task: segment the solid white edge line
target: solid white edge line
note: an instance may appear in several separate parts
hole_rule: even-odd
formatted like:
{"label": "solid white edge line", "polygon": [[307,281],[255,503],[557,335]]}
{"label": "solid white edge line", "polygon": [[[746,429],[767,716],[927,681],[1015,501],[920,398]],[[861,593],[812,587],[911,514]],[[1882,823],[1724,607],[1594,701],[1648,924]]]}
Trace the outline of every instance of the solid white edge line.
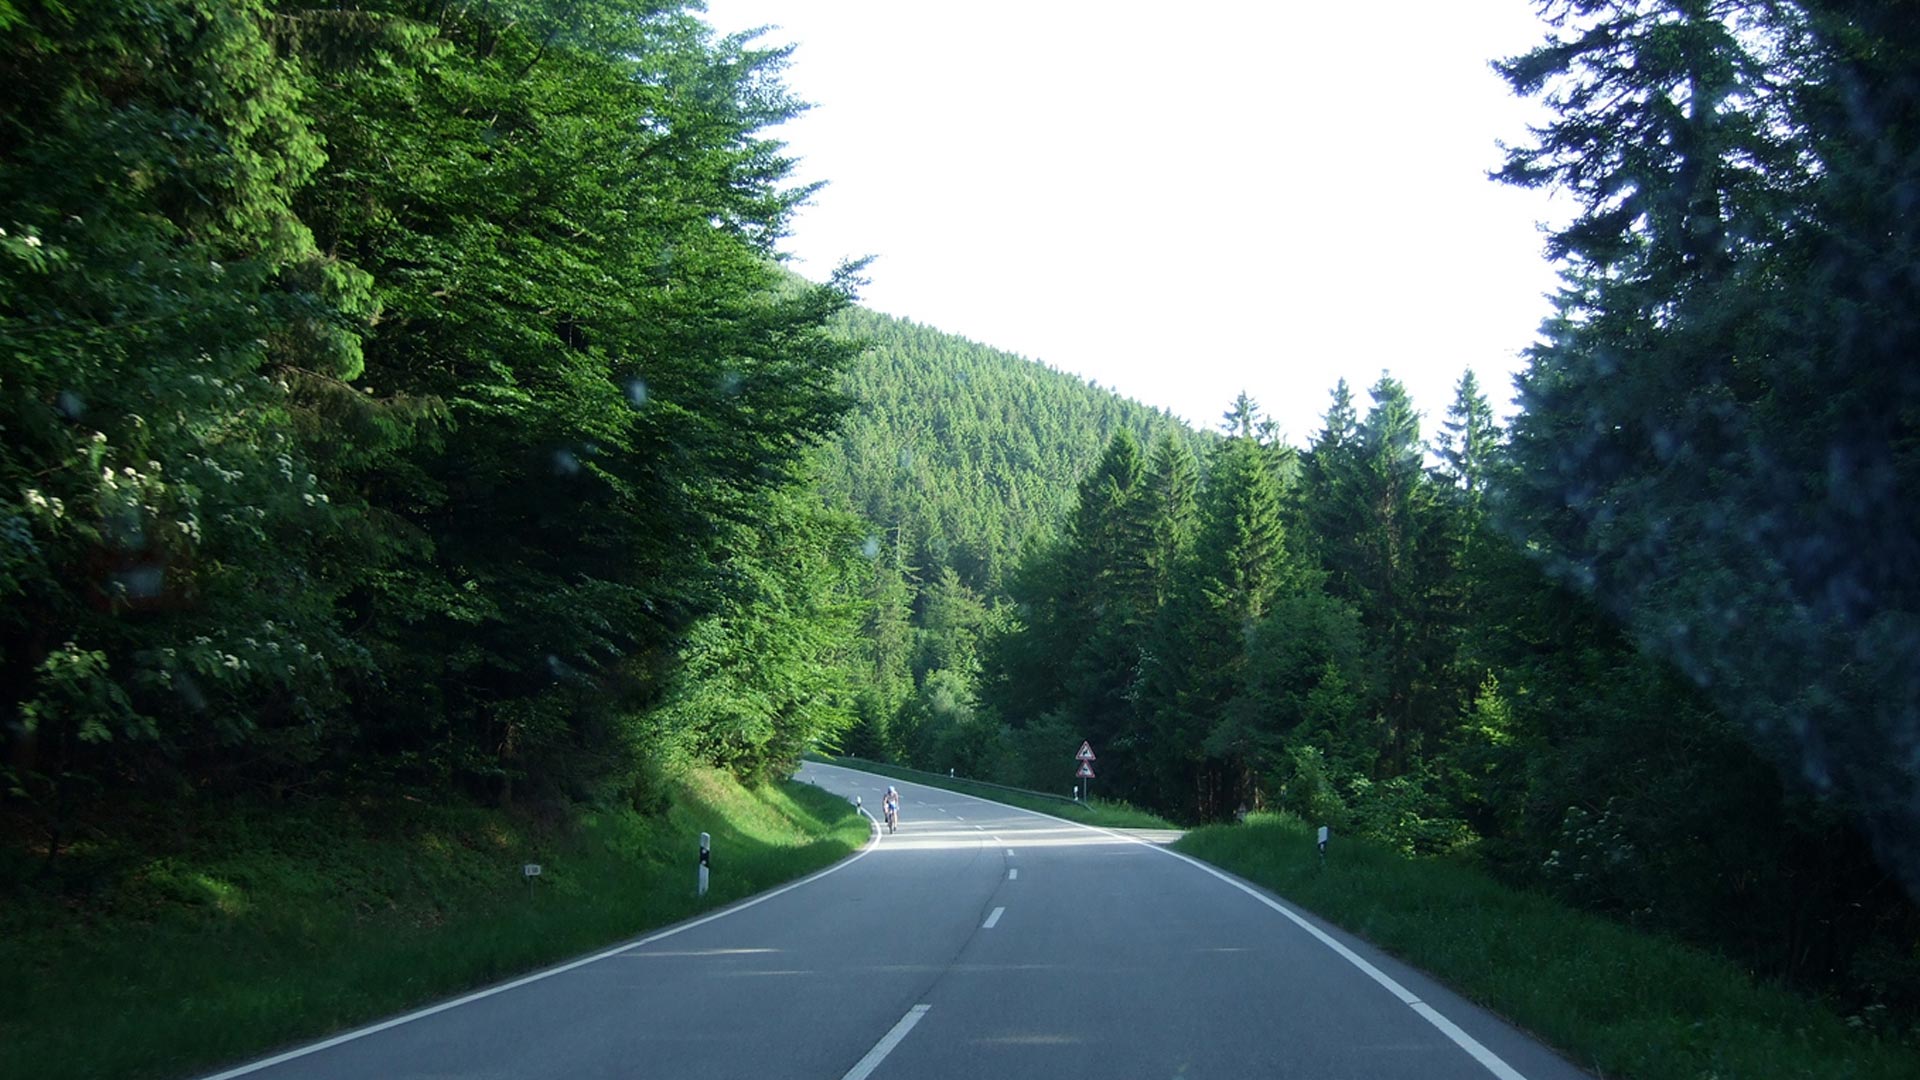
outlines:
{"label": "solid white edge line", "polygon": [[[1102,834],[1124,842],[1138,844],[1185,863],[1239,890],[1283,916],[1318,940],[1407,1005],[1500,1080],[1528,1080],[1525,1076],[1438,1011],[1422,1001],[1397,981],[1286,906],[1261,892],[1257,887],[1201,861],[1139,838],[1049,814],[957,792],[948,793]],[[829,766],[859,772],[844,766]]]}
{"label": "solid white edge line", "polygon": [[1500,1080],[1527,1080],[1524,1076],[1487,1048],[1458,1027],[1454,1023],[1425,1002],[1414,1002],[1412,1008],[1471,1055]]}
{"label": "solid white edge line", "polygon": [[554,976],[642,947],[749,908],[830,875],[863,858],[879,846],[882,834],[869,815],[870,839],[867,846],[844,860],[784,886],[743,899],[711,913],[606,950],[422,1009],[354,1030],[212,1075],[204,1076],[201,1080],[229,1080],[271,1067]]}
{"label": "solid white edge line", "polygon": [[922,1003],[914,1006],[879,1040],[872,1049],[843,1076],[841,1080],[866,1080],[930,1009],[930,1005]]}
{"label": "solid white edge line", "polygon": [[1004,906],[997,906],[991,912],[982,925],[982,929],[989,929],[994,928],[1006,909]]}

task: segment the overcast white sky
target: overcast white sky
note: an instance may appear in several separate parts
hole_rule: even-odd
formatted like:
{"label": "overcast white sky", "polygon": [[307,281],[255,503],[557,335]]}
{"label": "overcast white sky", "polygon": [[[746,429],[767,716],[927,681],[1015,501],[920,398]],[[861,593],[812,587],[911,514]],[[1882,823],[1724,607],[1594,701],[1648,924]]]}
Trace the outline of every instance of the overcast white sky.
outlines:
{"label": "overcast white sky", "polygon": [[1462,370],[1471,365],[1501,413],[1554,283],[1536,224],[1551,214],[1545,197],[1485,180],[1499,160],[1496,139],[1520,140],[1532,108],[1512,98],[1486,61],[1527,49],[1543,35],[1530,0],[1372,0],[1366,3],[1074,3],[1055,0],[708,0],[709,20],[722,33],[773,25],[764,41],[798,44],[785,81],[815,108],[776,132],[803,161],[798,179],[828,181],[784,244],[802,273],[821,278],[842,258],[873,254],[864,304],[1047,363],[1209,427],[1244,387],[1298,444],[1315,432],[1335,379],[1346,376],[1360,396],[1385,368],[1407,383],[1433,432]]}

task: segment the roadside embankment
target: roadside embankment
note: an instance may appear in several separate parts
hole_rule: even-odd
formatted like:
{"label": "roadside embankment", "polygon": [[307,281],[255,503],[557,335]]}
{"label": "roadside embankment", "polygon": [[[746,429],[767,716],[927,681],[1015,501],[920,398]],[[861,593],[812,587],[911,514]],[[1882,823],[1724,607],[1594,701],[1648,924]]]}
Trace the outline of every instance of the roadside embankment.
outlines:
{"label": "roadside embankment", "polygon": [[1706,952],[1574,910],[1542,895],[1514,890],[1455,860],[1409,858],[1362,841],[1335,837],[1322,867],[1312,827],[1292,816],[1260,814],[1242,824],[1210,826],[1187,833],[1175,849],[1241,876],[1391,952],[1536,1035],[1597,1075],[1628,1080],[1775,1080],[1779,1078],[1893,1080],[1920,1076],[1920,1048],[1780,986],[1757,983],[1738,967]]}
{"label": "roadside embankment", "polygon": [[[825,867],[865,844],[870,826],[839,798],[796,782],[748,790],[723,773],[697,770],[674,782],[663,813],[599,809],[560,823],[475,807],[434,806],[406,799],[206,806],[130,826],[127,839],[78,843],[51,876],[38,875],[17,851],[8,853],[0,883],[0,1077],[52,1080],[186,1076],[366,1022],[614,943]],[[713,885],[706,899],[695,896],[697,837],[713,834]],[[522,875],[529,862],[541,865],[537,879]]]}

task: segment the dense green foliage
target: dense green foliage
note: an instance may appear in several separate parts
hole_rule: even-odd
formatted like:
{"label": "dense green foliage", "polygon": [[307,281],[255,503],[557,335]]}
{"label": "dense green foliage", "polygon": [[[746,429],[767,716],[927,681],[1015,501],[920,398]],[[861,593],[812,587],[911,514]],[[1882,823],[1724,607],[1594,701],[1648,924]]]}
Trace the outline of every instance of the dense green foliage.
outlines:
{"label": "dense green foliage", "polygon": [[826,456],[826,491],[884,531],[883,543],[898,550],[923,581],[950,567],[975,594],[998,592],[1023,546],[1058,529],[1072,508],[1072,487],[1114,433],[1124,428],[1143,441],[1161,432],[1186,430],[1178,421],[1073,376],[912,322],[853,307],[836,325],[865,349],[848,370],[842,389],[858,403]]}
{"label": "dense green foliage", "polygon": [[1549,239],[1565,285],[1520,385],[1523,410],[1504,431],[1471,375],[1436,430],[1386,374],[1359,400],[1342,381],[1310,446],[1287,447],[1244,395],[1214,437],[1046,367],[849,305],[855,266],[816,286],[781,273],[775,244],[804,192],[764,130],[797,111],[777,79],[785,55],[711,33],[680,1],[188,0],[72,5],[0,4],[0,747],[8,889],[98,890],[76,867],[113,841],[123,807],[403,794],[439,801],[660,810],[674,772],[700,762],[763,778],[815,745],[1058,790],[1081,738],[1100,749],[1098,790],[1192,822],[1276,807],[1407,854],[1468,853],[1507,881],[1724,952],[1747,970],[1835,993],[1868,1026],[1920,1011],[1920,502],[1920,305],[1920,26],[1897,0],[1543,0],[1546,43],[1495,68],[1546,117],[1495,176],[1564,191],[1577,214]]}
{"label": "dense green foliage", "polygon": [[874,567],[867,590],[864,634],[867,668],[846,748],[868,757],[962,758],[969,769],[991,767],[975,759],[995,734],[976,709],[980,641],[1008,617],[1005,582],[1022,549],[1049,543],[1073,510],[1073,485],[1117,431],[1141,440],[1168,437],[1185,446],[1194,439],[1178,421],[1061,372],[913,323],[854,308],[842,315],[836,329],[865,348],[848,370],[843,388],[857,403],[838,440],[822,454],[821,487],[831,504],[863,518],[872,530],[864,548]]}
{"label": "dense green foliage", "polygon": [[1436,433],[1425,433],[1403,386],[1383,375],[1363,408],[1343,381],[1305,451],[1280,445],[1243,396],[1197,474],[1172,443],[1148,455],[1124,432],[1083,476],[1069,526],[1006,578],[1014,606],[982,638],[979,695],[991,736],[916,762],[1052,789],[1082,737],[1098,746],[1103,790],[1188,821],[1274,806],[1413,854],[1470,850],[1508,880],[1725,951],[1751,970],[1834,991],[1859,1008],[1920,1009],[1920,910],[1899,882],[1920,886],[1913,753],[1920,740],[1912,506],[1916,405],[1912,368],[1916,137],[1913,24],[1878,3],[1549,2],[1549,43],[1498,66],[1521,93],[1543,95],[1552,118],[1509,154],[1500,180],[1561,186],[1583,211],[1551,240],[1567,286],[1521,383],[1524,411],[1504,433],[1470,375]]}
{"label": "dense green foliage", "polygon": [[404,790],[546,804],[613,798],[654,806],[667,770],[700,760],[766,776],[848,722],[866,570],[856,525],[815,496],[809,456],[834,429],[848,402],[836,384],[854,347],[828,327],[849,299],[846,276],[816,287],[781,274],[772,246],[804,191],[782,183],[790,165],[759,131],[797,110],[776,79],[785,55],[716,36],[677,2],[455,5],[387,0],[348,5],[256,0],[164,0],[148,5],[6,6],[0,26],[0,421],[0,702],[8,835],[55,863],[69,841],[91,842],[123,800]]}
{"label": "dense green foliage", "polygon": [[1555,239],[1568,269],[1559,311],[1521,384],[1526,410],[1515,425],[1508,517],[1554,556],[1551,567],[1623,620],[1644,646],[1668,658],[1796,781],[1870,828],[1889,868],[1920,889],[1920,570],[1920,525],[1912,493],[1920,471],[1920,381],[1912,361],[1920,331],[1913,304],[1920,229],[1912,193],[1920,177],[1920,87],[1915,84],[1920,28],[1899,4],[1821,0],[1804,4],[1640,4],[1589,12],[1571,4],[1556,42],[1501,67],[1518,90],[1547,93],[1557,115],[1532,145],[1511,150],[1503,180],[1558,184],[1584,212]]}

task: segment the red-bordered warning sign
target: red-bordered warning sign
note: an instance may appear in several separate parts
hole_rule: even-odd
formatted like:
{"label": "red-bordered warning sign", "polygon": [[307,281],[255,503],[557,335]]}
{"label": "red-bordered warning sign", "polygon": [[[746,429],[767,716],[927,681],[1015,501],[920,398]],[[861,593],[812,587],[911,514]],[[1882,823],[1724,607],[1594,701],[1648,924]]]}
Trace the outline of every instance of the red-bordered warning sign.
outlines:
{"label": "red-bordered warning sign", "polygon": [[1095,774],[1091,763],[1086,761],[1082,761],[1076,774],[1080,778],[1094,778]]}
{"label": "red-bordered warning sign", "polygon": [[1077,760],[1084,762],[1091,762],[1097,759],[1089,741],[1084,741],[1075,756]]}

